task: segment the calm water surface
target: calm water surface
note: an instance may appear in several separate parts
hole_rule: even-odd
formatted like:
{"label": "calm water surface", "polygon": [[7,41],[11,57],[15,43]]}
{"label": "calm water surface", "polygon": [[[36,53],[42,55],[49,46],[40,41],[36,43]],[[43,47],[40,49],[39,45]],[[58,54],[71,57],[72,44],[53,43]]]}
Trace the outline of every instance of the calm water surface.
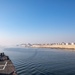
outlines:
{"label": "calm water surface", "polygon": [[7,48],[2,51],[4,51],[6,55],[8,55],[14,64],[16,68],[18,75],[75,75],[75,51],[62,50],[58,49],[50,49],[42,48],[44,49],[40,48],[38,49],[22,48]]}

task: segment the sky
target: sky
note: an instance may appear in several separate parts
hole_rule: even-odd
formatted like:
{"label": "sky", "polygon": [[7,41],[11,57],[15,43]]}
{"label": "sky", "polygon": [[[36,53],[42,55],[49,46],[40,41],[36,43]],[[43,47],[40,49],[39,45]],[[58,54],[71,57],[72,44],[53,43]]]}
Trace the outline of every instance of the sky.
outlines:
{"label": "sky", "polygon": [[25,43],[49,43],[66,42],[75,42],[75,0],[0,0],[0,45],[11,45]]}

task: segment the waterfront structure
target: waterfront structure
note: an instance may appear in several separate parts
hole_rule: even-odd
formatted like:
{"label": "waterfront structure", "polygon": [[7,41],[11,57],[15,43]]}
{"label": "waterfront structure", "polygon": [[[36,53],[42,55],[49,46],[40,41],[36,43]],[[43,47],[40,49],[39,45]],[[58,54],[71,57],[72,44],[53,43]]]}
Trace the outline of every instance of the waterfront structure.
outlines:
{"label": "waterfront structure", "polygon": [[62,42],[61,45],[66,45],[66,43],[64,42]]}
{"label": "waterfront structure", "polygon": [[68,43],[65,44],[68,45]]}
{"label": "waterfront structure", "polygon": [[71,45],[75,45],[75,43],[71,43]]}

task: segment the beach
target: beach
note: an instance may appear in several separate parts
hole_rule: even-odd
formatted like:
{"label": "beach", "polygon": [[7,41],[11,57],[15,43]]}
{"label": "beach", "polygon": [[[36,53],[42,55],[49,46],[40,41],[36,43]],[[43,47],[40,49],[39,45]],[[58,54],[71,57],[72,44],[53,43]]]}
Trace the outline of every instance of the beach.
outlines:
{"label": "beach", "polygon": [[32,45],[33,48],[36,48],[34,47],[39,48],[49,48],[62,49],[74,49],[75,51],[75,45]]}

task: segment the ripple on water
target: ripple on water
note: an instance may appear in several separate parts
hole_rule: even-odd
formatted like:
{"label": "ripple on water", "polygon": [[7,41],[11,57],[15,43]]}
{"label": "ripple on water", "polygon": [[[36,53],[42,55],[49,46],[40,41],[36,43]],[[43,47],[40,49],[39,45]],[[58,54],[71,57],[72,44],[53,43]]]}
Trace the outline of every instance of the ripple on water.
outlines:
{"label": "ripple on water", "polygon": [[[74,66],[75,62],[75,54],[74,52],[72,53],[73,52],[69,53],[71,52],[65,53],[68,51],[64,52],[66,51],[61,51],[57,50],[59,51],[52,50],[52,49],[48,51],[47,49],[47,52],[44,48],[44,50],[39,49],[41,50],[37,49],[33,50],[34,49],[22,49],[22,52],[20,47],[20,49],[15,48],[17,49],[14,48],[14,51],[11,47],[11,49],[7,49],[6,52],[11,58],[11,59],[15,65],[16,69],[18,73],[18,75],[75,75],[75,64]],[[18,53],[17,51],[18,49]]]}

